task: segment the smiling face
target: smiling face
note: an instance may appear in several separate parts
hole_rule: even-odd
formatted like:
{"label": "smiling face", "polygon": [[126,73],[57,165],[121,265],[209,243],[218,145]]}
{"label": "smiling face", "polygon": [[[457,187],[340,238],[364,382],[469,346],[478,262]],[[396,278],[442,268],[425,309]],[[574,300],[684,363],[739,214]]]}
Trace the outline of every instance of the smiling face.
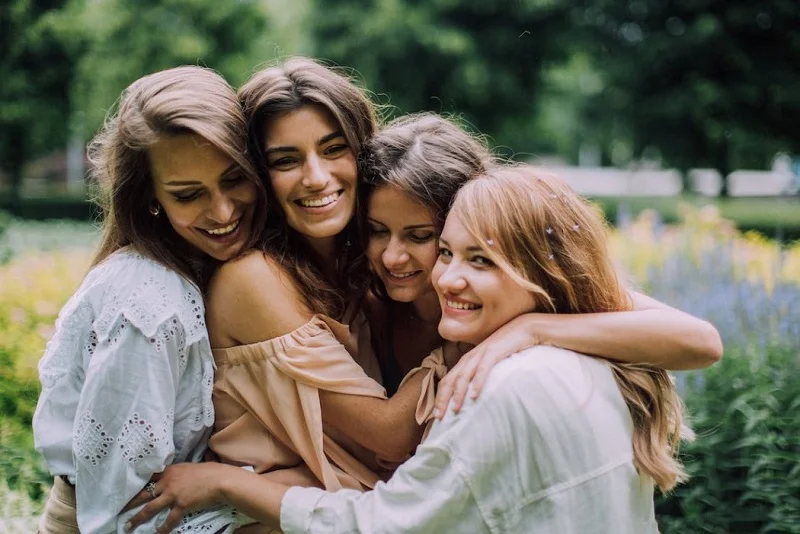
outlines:
{"label": "smiling face", "polygon": [[355,208],[357,173],[355,154],[333,116],[322,106],[308,105],[278,117],[267,126],[265,146],[265,155],[273,190],[290,227],[307,237],[313,244],[318,241],[328,241],[344,230],[354,213]]}
{"label": "smiling face", "polygon": [[388,296],[393,300],[403,302],[413,302],[432,293],[431,272],[438,256],[437,243],[437,230],[433,213],[427,207],[396,187],[384,186],[376,189],[370,196],[368,210],[370,234],[367,254],[371,267],[384,284]]}
{"label": "smiling face", "polygon": [[250,235],[254,208],[257,197],[257,186],[245,178],[240,169],[226,155],[203,138],[195,134],[182,134],[166,138],[152,145],[147,151],[153,178],[154,199],[163,207],[162,217],[166,216],[174,230],[197,250],[221,261],[230,259],[241,251]]}
{"label": "smiling face", "polygon": [[457,215],[451,211],[440,238],[439,257],[433,270],[432,278],[442,309],[442,316],[439,326],[439,333],[445,339],[477,345],[507,322],[524,313],[534,311],[535,301],[533,294],[521,286],[487,257],[477,242],[462,224]]}

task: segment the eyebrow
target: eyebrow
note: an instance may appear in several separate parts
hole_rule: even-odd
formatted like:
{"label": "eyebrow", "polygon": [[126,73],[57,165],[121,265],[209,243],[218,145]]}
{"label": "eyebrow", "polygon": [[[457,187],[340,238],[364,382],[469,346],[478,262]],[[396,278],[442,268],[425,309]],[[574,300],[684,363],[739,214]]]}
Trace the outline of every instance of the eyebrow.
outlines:
{"label": "eyebrow", "polygon": [[[320,138],[316,143],[318,146],[326,143],[338,137],[344,137],[343,131],[337,130],[326,135]],[[268,154],[280,152],[299,152],[299,148],[292,146],[281,146],[277,147],[267,148],[264,154]]]}
{"label": "eyebrow", "polygon": [[[473,245],[466,248],[467,252],[480,252],[484,250],[481,247]],[[445,240],[440,237],[439,240],[440,244],[450,248],[450,244]]]}
{"label": "eyebrow", "polygon": [[[163,185],[168,186],[179,186],[196,185],[200,185],[203,183],[198,180],[173,180],[168,182],[163,183]],[[220,174],[220,178],[224,178],[229,174],[236,170],[236,165],[237,164],[233,163]]]}
{"label": "eyebrow", "polygon": [[[410,230],[426,228],[435,228],[435,223],[427,223],[425,224],[408,225],[403,227],[404,230]],[[386,226],[386,224],[376,219],[368,217],[368,222],[382,226]]]}

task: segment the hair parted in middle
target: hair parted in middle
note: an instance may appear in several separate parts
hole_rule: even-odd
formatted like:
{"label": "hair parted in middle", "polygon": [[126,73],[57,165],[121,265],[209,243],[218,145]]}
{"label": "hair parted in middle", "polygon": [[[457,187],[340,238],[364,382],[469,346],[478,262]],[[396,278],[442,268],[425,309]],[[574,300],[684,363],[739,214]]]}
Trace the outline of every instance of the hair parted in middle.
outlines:
{"label": "hair parted in middle", "polygon": [[[359,191],[359,222],[362,246],[366,248],[369,238],[367,210],[370,197],[375,190],[382,187],[395,187],[429,209],[440,231],[457,192],[465,183],[493,166],[496,162],[483,137],[470,132],[456,121],[431,112],[404,115],[392,121],[366,143],[359,159],[360,176],[362,180]],[[368,286],[361,290],[371,289],[379,298],[386,299],[385,289],[379,278],[370,271],[365,259],[359,263],[359,269],[370,272],[364,276]]]}
{"label": "hair parted in middle", "polygon": [[[366,141],[374,135],[379,125],[377,107],[353,77],[345,74],[343,70],[327,66],[306,57],[290,57],[255,73],[240,89],[238,95],[244,109],[249,131],[248,142],[259,172],[267,178],[268,172],[264,151],[268,128],[275,119],[308,106],[321,106],[336,120],[349,146],[357,158]],[[336,287],[326,280],[314,253],[303,238],[287,224],[271,187],[267,187],[271,209],[265,227],[256,230],[260,248],[272,254],[295,278],[311,310],[340,316],[349,303],[352,289],[359,285],[351,269],[354,259],[362,254],[355,217],[338,237],[339,258]]]}
{"label": "hair parted in middle", "polygon": [[[632,303],[625,288],[620,281],[608,251],[605,221],[600,211],[578,195],[559,177],[528,165],[505,165],[492,169],[466,184],[458,193],[451,209],[490,260],[535,297],[536,312],[570,314],[632,310]],[[667,371],[643,365],[609,362],[622,395],[630,411],[634,425],[633,447],[635,465],[642,474],[650,477],[664,493],[687,477],[676,455],[679,442],[692,436],[691,430],[684,424],[684,406]]]}

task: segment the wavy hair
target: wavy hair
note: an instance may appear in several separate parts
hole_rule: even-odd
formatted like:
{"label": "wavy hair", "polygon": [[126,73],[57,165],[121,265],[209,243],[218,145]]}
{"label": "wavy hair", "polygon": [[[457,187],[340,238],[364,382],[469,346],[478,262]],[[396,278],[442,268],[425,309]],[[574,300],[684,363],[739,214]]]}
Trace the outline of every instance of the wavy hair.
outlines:
{"label": "wavy hair", "polygon": [[182,66],[148,75],[136,81],[123,91],[116,110],[108,116],[103,127],[89,145],[89,158],[92,165],[92,174],[99,186],[98,202],[102,218],[102,242],[92,264],[98,264],[118,249],[128,246],[178,272],[204,289],[209,276],[217,262],[209,256],[198,258],[194,250],[173,228],[166,217],[154,217],[148,211],[154,200],[152,171],[148,159],[148,148],[165,138],[189,133],[198,134],[233,161],[246,179],[256,184],[260,193],[254,211],[254,227],[263,226],[266,215],[266,194],[262,183],[248,155],[246,125],[243,112],[234,90],[220,75],[210,69],[194,66]]}
{"label": "wavy hair", "polygon": [[[548,313],[589,313],[631,310],[632,304],[625,289],[619,281],[608,251],[605,221],[599,211],[579,196],[561,178],[529,166],[520,165],[496,168],[469,182],[459,191],[452,209],[467,230],[478,242],[486,255],[514,280],[534,295],[537,311]],[[639,472],[652,478],[663,493],[688,478],[676,454],[681,438],[691,438],[691,432],[684,422],[684,406],[667,371],[638,364],[609,362],[619,388],[632,416],[634,461]]]}
{"label": "wavy hair", "polygon": [[[249,144],[259,171],[265,178],[269,174],[264,152],[267,132],[272,120],[310,105],[323,106],[337,122],[354,154],[358,157],[364,144],[376,131],[379,123],[377,109],[368,96],[352,77],[341,71],[305,57],[292,57],[276,65],[269,66],[255,73],[240,89],[238,95],[244,109],[249,130]],[[258,248],[272,255],[297,281],[308,306],[314,311],[340,316],[352,299],[352,292],[360,285],[353,270],[354,260],[362,254],[355,217],[337,237],[338,260],[335,279],[333,285],[324,275],[319,260],[302,235],[289,226],[270,187],[268,193],[271,205],[275,206],[257,237]]]}

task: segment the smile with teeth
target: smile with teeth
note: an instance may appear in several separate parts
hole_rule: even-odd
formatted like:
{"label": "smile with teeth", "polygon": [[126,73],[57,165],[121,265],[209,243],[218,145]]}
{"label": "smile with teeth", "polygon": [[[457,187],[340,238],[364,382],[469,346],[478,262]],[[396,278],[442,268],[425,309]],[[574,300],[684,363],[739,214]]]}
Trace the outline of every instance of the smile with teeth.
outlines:
{"label": "smile with teeth", "polygon": [[340,192],[335,192],[331,194],[321,198],[309,199],[301,199],[296,202],[305,207],[309,207],[314,208],[324,207],[331,204],[337,200],[340,195]]}
{"label": "smile with teeth", "polygon": [[237,229],[241,221],[237,220],[225,227],[217,229],[209,230],[204,230],[209,234],[217,236],[223,236],[231,233]]}
{"label": "smile with teeth", "polygon": [[456,309],[461,310],[473,310],[481,308],[481,306],[477,304],[461,302],[452,301],[447,299],[446,303],[448,308]]}
{"label": "smile with teeth", "polygon": [[399,279],[403,279],[408,278],[414,275],[419,273],[421,271],[416,271],[405,273],[398,273],[390,271],[388,271],[388,272],[391,277]]}

